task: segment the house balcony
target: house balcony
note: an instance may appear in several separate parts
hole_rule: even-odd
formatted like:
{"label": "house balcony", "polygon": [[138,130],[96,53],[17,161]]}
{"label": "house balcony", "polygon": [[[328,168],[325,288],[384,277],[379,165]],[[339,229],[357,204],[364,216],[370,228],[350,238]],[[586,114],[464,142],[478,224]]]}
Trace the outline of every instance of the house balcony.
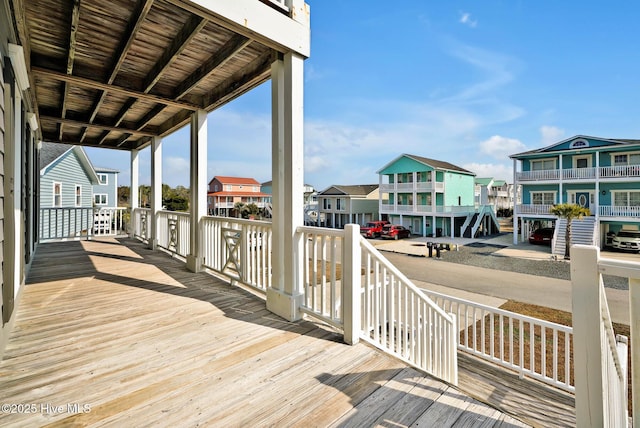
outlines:
{"label": "house balcony", "polygon": [[[485,347],[489,338],[475,329],[488,317],[497,317],[533,337],[535,329],[545,331],[557,341],[571,343],[571,327],[557,326],[432,292],[426,300],[357,233],[299,226],[297,233],[304,258],[293,257],[301,266],[303,319],[289,322],[267,311],[264,299],[270,283],[272,230],[267,223],[204,217],[200,229],[206,272],[187,272],[181,259],[188,245],[170,244],[169,234],[158,230],[158,252],[143,244],[149,210],[135,209],[132,216],[133,233],[142,240],[108,238],[42,244],[37,249],[14,330],[1,365],[0,403],[34,403],[36,412],[2,412],[0,425],[87,425],[91,424],[140,425],[148,424],[179,425],[368,426],[382,423],[402,426],[431,425],[444,416],[458,425],[575,426],[571,382],[558,363],[539,379],[547,381],[556,374],[557,390],[526,379],[537,374],[527,360],[513,356],[518,337],[503,340],[510,344],[511,354]],[[362,281],[361,340],[368,343],[351,346],[342,343],[346,321],[351,317],[347,295],[349,247],[355,244],[361,257],[356,266],[368,267]],[[419,303],[437,302],[458,320],[458,329],[445,334],[458,342],[459,375],[456,382],[441,382],[415,365],[438,355],[437,366],[450,367],[446,337],[437,337],[448,328],[440,309]],[[159,214],[158,229],[169,227],[172,213]],[[419,342],[434,335],[433,347],[423,347]],[[189,217],[177,214],[175,221],[189,223]],[[82,316],[69,317],[69,308]],[[558,354],[543,347],[540,352]],[[173,239],[185,237],[179,231]]]}
{"label": "house balcony", "polygon": [[626,166],[614,166],[600,167],[547,170],[525,171],[516,173],[516,180],[519,182],[557,182],[561,179],[564,181],[593,181],[597,179],[609,181],[625,181],[634,180],[640,178],[640,165],[630,165]]}
{"label": "house balcony", "polygon": [[429,192],[431,191],[444,192],[445,186],[445,182],[438,182],[429,181],[425,182],[397,183],[388,183],[380,185],[380,192],[398,192],[402,193],[419,192]]}
{"label": "house balcony", "polygon": [[418,204],[414,205],[401,205],[385,204],[383,203],[380,207],[380,212],[384,214],[400,214],[423,215],[434,215],[443,214],[447,215],[456,214],[462,214],[476,212],[476,206],[442,206],[422,205]]}

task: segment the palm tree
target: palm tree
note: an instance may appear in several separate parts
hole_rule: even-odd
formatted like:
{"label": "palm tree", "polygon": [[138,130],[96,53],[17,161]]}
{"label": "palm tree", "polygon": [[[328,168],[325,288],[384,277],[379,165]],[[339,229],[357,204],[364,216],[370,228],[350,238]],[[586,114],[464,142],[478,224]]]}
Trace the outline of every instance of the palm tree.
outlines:
{"label": "palm tree", "polygon": [[557,217],[566,219],[565,240],[565,252],[564,259],[569,260],[570,256],[571,228],[571,223],[573,219],[581,219],[585,216],[590,215],[590,211],[588,208],[575,204],[564,203],[562,204],[556,204],[550,209],[550,213],[557,216]]}

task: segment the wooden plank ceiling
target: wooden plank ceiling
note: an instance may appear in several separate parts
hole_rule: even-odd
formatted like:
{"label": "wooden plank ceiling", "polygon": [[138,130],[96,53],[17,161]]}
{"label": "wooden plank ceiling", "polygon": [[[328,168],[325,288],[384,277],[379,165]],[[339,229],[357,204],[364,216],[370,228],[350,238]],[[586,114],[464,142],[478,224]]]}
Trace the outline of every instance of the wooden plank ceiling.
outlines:
{"label": "wooden plank ceiling", "polygon": [[14,10],[23,10],[23,15],[17,14],[16,26],[21,37],[35,89],[33,101],[37,108],[43,141],[48,141],[127,150],[142,148],[148,144],[153,136],[165,136],[188,123],[192,112],[200,108],[210,112],[270,78],[270,65],[277,55],[271,48],[179,7],[180,2],[168,0],[14,0]]}

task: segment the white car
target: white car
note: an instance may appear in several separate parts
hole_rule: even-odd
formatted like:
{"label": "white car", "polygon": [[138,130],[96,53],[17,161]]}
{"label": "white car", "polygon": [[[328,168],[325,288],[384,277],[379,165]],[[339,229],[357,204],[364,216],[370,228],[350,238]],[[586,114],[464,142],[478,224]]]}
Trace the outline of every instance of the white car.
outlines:
{"label": "white car", "polygon": [[640,231],[632,230],[621,230],[613,237],[612,242],[612,247],[616,249],[632,251],[640,251]]}

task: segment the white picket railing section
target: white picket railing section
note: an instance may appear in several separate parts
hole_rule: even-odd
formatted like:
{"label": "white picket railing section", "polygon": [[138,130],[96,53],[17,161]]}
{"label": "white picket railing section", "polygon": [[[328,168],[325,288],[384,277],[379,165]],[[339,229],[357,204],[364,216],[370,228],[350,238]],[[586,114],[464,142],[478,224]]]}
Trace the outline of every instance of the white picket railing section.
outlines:
{"label": "white picket railing section", "polygon": [[331,229],[305,226],[297,229],[298,238],[302,244],[302,256],[298,263],[301,264],[304,298],[301,310],[306,313],[322,320],[333,326],[340,328],[344,327],[343,317],[344,313],[343,300],[343,289],[342,276],[347,270],[342,257],[345,232],[341,229]]}
{"label": "white picket railing section", "polygon": [[40,208],[39,235],[40,241],[65,239],[72,239],[84,237],[88,239],[92,236],[115,236],[126,233],[127,223],[125,218],[126,208],[103,208],[99,209],[91,207],[63,207],[59,208]]}
{"label": "white picket railing section", "polygon": [[201,245],[201,254],[203,258],[203,266],[227,278],[233,283],[239,283],[264,293],[271,286],[272,246],[272,226],[269,222],[231,218],[206,216],[202,218],[200,227]]}
{"label": "white picket railing section", "polygon": [[362,278],[362,310],[361,317],[362,339],[410,364],[449,382],[457,384],[458,375],[457,352],[457,329],[455,316],[444,311],[429,298],[385,258],[367,241],[359,236],[362,253],[362,266],[364,270]]}
{"label": "white picket railing section", "polygon": [[[439,305],[446,312],[455,314],[458,321],[459,333],[458,349],[462,351],[515,371],[522,377],[530,377],[572,393],[575,389],[572,380],[573,367],[571,353],[573,331],[571,327],[549,322],[439,293],[423,289],[426,295]],[[547,364],[549,358],[551,363]]]}
{"label": "white picket railing section", "polygon": [[157,224],[158,229],[157,244],[159,247],[183,257],[187,256],[190,250],[190,213],[167,211],[158,211]]}
{"label": "white picket railing section", "polygon": [[[629,277],[631,343],[634,344],[636,330],[640,325],[640,263],[600,258],[599,247],[575,244],[571,249],[572,307],[574,331],[575,388],[576,422],[578,427],[626,427],[628,423],[628,390],[627,338],[623,336],[616,336],[613,330],[601,274]],[[640,411],[640,373],[640,353],[632,351],[632,397],[633,415],[637,418]]]}

